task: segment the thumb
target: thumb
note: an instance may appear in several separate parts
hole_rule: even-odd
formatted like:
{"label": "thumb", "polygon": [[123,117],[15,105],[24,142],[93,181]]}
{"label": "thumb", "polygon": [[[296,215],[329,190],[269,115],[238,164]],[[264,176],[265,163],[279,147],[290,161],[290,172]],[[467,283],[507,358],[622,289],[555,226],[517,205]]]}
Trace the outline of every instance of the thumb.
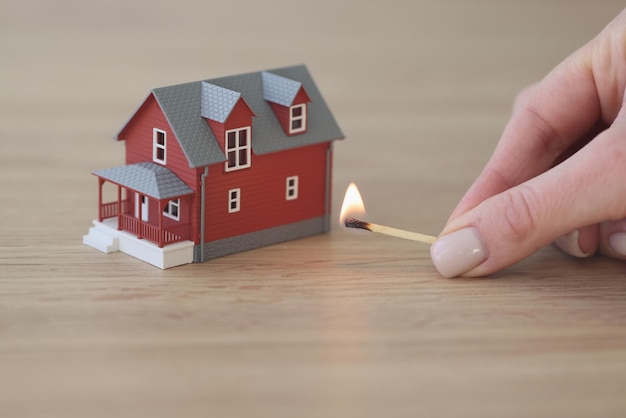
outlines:
{"label": "thumb", "polygon": [[559,165],[530,180],[487,199],[473,209],[454,219],[447,225],[431,248],[431,257],[436,268],[444,277],[467,276],[483,276],[505,268],[526,257],[568,232],[583,226],[626,217],[626,143],[623,139],[626,135],[626,118],[618,117],[610,128],[599,135],[580,151]]}

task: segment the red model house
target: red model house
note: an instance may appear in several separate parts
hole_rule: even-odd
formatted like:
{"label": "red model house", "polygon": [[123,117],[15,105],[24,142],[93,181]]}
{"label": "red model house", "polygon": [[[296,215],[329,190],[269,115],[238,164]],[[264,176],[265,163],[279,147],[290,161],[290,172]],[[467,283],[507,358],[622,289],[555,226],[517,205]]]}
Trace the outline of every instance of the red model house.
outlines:
{"label": "red model house", "polygon": [[[343,135],[305,66],[295,66],[153,89],[115,137],[126,145],[126,160],[123,166],[95,171],[98,178],[99,214],[83,243],[105,252],[122,251],[162,268],[209,259],[279,242],[327,232],[329,228],[332,151],[332,142]],[[105,186],[113,197],[105,202]]]}

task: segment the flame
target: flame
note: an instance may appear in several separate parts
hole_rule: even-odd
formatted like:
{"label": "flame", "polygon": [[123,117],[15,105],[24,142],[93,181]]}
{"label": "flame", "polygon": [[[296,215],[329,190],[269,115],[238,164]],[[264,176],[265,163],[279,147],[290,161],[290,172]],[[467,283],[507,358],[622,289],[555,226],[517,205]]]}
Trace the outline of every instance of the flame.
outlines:
{"label": "flame", "polygon": [[354,183],[350,183],[346,191],[340,212],[340,216],[339,220],[341,225],[344,226],[344,222],[346,218],[351,217],[360,218],[366,213],[364,203],[359,191],[357,187]]}

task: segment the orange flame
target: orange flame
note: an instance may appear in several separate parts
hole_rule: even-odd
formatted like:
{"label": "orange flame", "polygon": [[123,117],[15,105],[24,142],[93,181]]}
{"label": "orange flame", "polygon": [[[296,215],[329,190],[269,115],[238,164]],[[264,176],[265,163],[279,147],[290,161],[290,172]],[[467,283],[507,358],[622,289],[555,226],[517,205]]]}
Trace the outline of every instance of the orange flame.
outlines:
{"label": "orange flame", "polygon": [[349,217],[361,218],[366,213],[364,203],[359,191],[357,187],[354,183],[350,183],[346,191],[340,212],[340,216],[339,220],[341,225],[345,227],[344,224],[345,219]]}

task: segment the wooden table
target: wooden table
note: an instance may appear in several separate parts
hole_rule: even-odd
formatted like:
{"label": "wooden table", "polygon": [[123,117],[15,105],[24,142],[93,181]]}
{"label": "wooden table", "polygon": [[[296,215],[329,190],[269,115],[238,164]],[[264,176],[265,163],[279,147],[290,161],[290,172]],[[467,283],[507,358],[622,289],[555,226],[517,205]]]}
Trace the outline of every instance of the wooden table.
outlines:
{"label": "wooden table", "polygon": [[437,235],[453,207],[486,162],[507,119],[514,92],[537,79],[600,30],[623,6],[619,0],[521,2],[488,0],[358,2],[325,0],[297,3],[276,0],[232,2],[179,1],[170,5],[116,0],[88,6],[78,2],[10,1],[0,4],[0,198],[0,416],[5,417],[242,417],[521,416],[626,416],[626,264],[600,257],[575,261],[550,247],[488,279],[441,279],[431,265],[427,246],[380,236],[349,234],[337,228],[324,235],[163,271],[120,253],[105,255],[80,244],[96,212],[97,185],[91,170],[123,164],[123,145],[109,139],[152,87],[306,62],[348,139],[335,145],[334,204],[335,214],[348,182],[356,181],[365,197],[369,220]]}

